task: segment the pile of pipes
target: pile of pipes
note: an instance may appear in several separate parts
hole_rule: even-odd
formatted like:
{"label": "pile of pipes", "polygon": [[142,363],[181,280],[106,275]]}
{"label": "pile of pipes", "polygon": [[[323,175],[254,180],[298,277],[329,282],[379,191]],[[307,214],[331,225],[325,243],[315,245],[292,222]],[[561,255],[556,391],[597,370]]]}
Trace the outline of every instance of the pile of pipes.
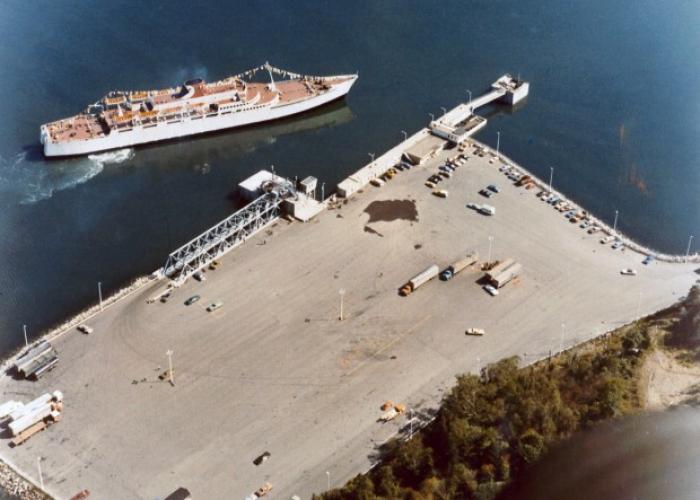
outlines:
{"label": "pile of pipes", "polygon": [[56,351],[50,343],[44,340],[29,349],[17,359],[14,365],[15,369],[19,375],[25,378],[32,378],[36,380],[55,366],[58,362],[58,356]]}
{"label": "pile of pipes", "polygon": [[62,392],[57,390],[50,394],[46,393],[26,404],[12,400],[6,402],[0,405],[0,424],[7,427],[13,437],[12,444],[17,447],[34,434],[43,430],[54,422],[60,421],[61,417],[63,397]]}

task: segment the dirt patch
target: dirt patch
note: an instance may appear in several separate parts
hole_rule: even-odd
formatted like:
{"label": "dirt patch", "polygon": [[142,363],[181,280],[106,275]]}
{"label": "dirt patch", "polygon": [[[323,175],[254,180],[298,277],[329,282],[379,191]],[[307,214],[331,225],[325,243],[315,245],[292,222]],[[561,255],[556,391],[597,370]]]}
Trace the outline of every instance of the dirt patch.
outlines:
{"label": "dirt patch", "polygon": [[690,366],[680,363],[672,354],[665,350],[657,349],[649,355],[642,369],[641,383],[647,409],[662,409],[681,404],[697,404],[699,399],[700,377],[700,370],[695,366]]}
{"label": "dirt patch", "polygon": [[368,213],[370,218],[367,223],[383,221],[389,222],[397,220],[402,220],[418,222],[418,212],[414,200],[404,199],[406,200],[389,200],[373,201],[365,208],[364,212]]}

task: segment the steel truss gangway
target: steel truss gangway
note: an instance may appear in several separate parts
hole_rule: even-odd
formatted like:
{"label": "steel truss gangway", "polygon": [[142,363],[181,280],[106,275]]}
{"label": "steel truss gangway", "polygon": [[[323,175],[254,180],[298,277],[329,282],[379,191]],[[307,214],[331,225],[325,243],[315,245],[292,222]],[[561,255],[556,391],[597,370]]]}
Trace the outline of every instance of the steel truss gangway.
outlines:
{"label": "steel truss gangway", "polygon": [[183,282],[192,274],[235,247],[279,217],[280,213],[280,205],[284,197],[274,190],[264,194],[246,206],[193,239],[170,254],[163,269],[164,275],[179,284]]}

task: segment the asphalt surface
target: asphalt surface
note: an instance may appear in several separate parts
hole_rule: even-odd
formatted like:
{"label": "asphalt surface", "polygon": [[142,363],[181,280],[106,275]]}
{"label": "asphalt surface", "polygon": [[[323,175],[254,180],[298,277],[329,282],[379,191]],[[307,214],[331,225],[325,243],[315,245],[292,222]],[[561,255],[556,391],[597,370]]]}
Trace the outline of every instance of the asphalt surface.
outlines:
{"label": "asphalt surface", "polygon": [[[388,423],[379,423],[380,405],[388,399],[412,409],[417,423],[429,420],[455,376],[509,355],[520,355],[525,363],[600,334],[679,300],[698,277],[694,265],[657,263],[642,265],[643,256],[630,251],[612,250],[534,196],[534,191],[516,187],[486,158],[473,157],[438,187],[449,190],[448,199],[437,198],[423,184],[440,160],[457,153],[451,149],[425,165],[400,174],[381,188],[369,186],[355,197],[306,224],[281,220],[220,260],[220,269],[206,272],[206,282],[187,281],[166,304],[145,302],[165,285],[161,282],[143,289],[92,319],[92,335],[71,331],[54,342],[61,359],[56,369],[37,382],[19,381],[5,375],[0,380],[1,401],[12,398],[26,401],[48,390],[60,389],[65,395],[64,419],[15,449],[4,434],[0,456],[35,479],[37,457],[41,456],[45,485],[55,495],[64,499],[87,487],[95,498],[163,498],[180,486],[188,487],[195,499],[244,498],[267,481],[273,484],[272,498],[304,497],[342,483],[372,466],[378,445],[407,429],[407,415]],[[448,282],[431,281],[406,298],[396,292],[411,277],[435,262],[441,269],[473,249],[486,259],[491,235],[493,259],[513,258],[523,265],[523,275],[491,298],[477,282],[484,273],[469,268]],[[469,201],[494,205],[498,213],[490,218],[465,207]],[[173,351],[175,386],[157,378],[168,367],[167,350]],[[490,183],[502,189],[488,201],[476,193]],[[373,205],[379,220],[369,223],[368,205],[392,199],[403,203]],[[468,326],[486,329],[484,337],[465,337]],[[267,450],[272,456],[258,467],[252,461]],[[205,306],[220,299],[225,305],[211,314]],[[619,270],[630,267],[639,271],[638,276],[621,276]],[[196,293],[203,298],[189,307],[183,302]],[[345,320],[338,320],[342,288]]]}

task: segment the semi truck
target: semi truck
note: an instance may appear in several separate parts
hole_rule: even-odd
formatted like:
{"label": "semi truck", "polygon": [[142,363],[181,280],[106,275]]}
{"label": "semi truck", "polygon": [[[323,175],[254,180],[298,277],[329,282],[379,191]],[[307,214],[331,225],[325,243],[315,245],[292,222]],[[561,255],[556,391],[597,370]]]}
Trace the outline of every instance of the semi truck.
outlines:
{"label": "semi truck", "polygon": [[509,258],[498,264],[486,273],[486,277],[490,284],[497,289],[502,287],[520,274],[522,267],[519,263]]}
{"label": "semi truck", "polygon": [[420,273],[409,280],[406,284],[402,286],[399,292],[401,296],[406,296],[412,293],[419,287],[437,276],[439,272],[439,269],[437,265],[434,264],[429,267]]}
{"label": "semi truck", "polygon": [[478,253],[474,252],[468,254],[463,258],[458,260],[444,270],[440,274],[440,280],[447,281],[466,268],[474,264],[478,261]]}
{"label": "semi truck", "polygon": [[47,402],[46,398],[47,394],[43,395],[19,409],[22,412],[17,412],[12,420],[7,426],[13,436],[12,445],[16,446],[20,445],[32,436],[54,423],[60,421],[61,417],[63,397],[61,391],[55,391]]}

